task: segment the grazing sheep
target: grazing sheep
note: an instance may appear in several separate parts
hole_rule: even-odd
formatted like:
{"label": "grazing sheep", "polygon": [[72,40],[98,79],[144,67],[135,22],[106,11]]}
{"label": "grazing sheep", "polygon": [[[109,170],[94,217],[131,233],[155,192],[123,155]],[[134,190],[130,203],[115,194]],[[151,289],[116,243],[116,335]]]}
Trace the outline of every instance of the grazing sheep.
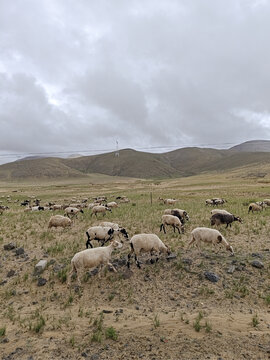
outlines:
{"label": "grazing sheep", "polygon": [[101,203],[97,203],[93,202],[95,203],[89,203],[88,205],[88,209],[92,209],[94,207],[98,205],[103,205]]}
{"label": "grazing sheep", "polygon": [[104,217],[105,216],[106,211],[111,211],[109,212],[113,211],[111,209],[107,207],[102,205],[97,205],[99,206],[94,206],[92,209],[92,215],[90,216],[96,215],[96,218],[98,213],[102,213]]}
{"label": "grazing sheep", "polygon": [[223,214],[232,215],[231,213],[223,209],[214,209],[212,210],[211,211],[211,215],[217,214],[218,213]]}
{"label": "grazing sheep", "polygon": [[91,240],[96,240],[99,242],[101,242],[101,246],[102,246],[108,241],[112,239],[114,235],[114,229],[111,227],[94,226],[92,227],[91,227],[86,231],[87,239],[86,244],[86,248],[88,248],[89,244],[91,248],[93,247],[90,241]]}
{"label": "grazing sheep", "polygon": [[126,230],[122,227],[117,224],[118,223],[106,222],[102,222],[98,225],[104,227],[109,227],[113,228],[115,232],[114,235],[116,235],[120,233],[127,239],[128,239],[128,234]]}
{"label": "grazing sheep", "polygon": [[270,199],[264,199],[263,202],[266,206],[270,206]]}
{"label": "grazing sheep", "polygon": [[52,207],[53,212],[55,210],[62,210],[63,208],[63,206],[58,204],[54,204]]}
{"label": "grazing sheep", "polygon": [[39,206],[33,206],[31,209],[31,211],[41,211],[42,210],[43,212],[44,208],[45,207],[41,206],[37,205]]}
{"label": "grazing sheep", "polygon": [[252,204],[249,204],[248,210],[248,214],[251,210],[253,214],[254,211],[262,211],[263,209],[263,207],[255,203],[250,203]]}
{"label": "grazing sheep", "polygon": [[208,205],[214,205],[214,201],[211,199],[206,199],[205,202],[206,207]]}
{"label": "grazing sheep", "polygon": [[189,221],[189,217],[186,211],[181,209],[166,209],[165,211],[164,209],[164,214],[166,214],[173,215],[178,217],[182,223],[183,224],[184,224],[186,220]]}
{"label": "grazing sheep", "polygon": [[220,205],[221,203],[221,205],[225,203],[227,201],[225,199],[219,198],[212,198],[214,199],[210,199],[213,201],[214,205]]}
{"label": "grazing sheep", "polygon": [[191,232],[192,238],[188,245],[187,250],[195,241],[197,246],[200,248],[200,243],[203,242],[212,244],[212,249],[215,244],[222,244],[225,246],[226,250],[230,251],[233,256],[234,252],[232,246],[231,247],[227,241],[218,230],[208,228],[204,227],[199,227],[197,228],[196,228]]}
{"label": "grazing sheep", "polygon": [[121,203],[129,203],[130,201],[127,197],[123,197],[118,201]]}
{"label": "grazing sheep", "polygon": [[262,207],[262,209],[265,209],[267,206],[265,202],[263,201],[259,201],[254,203]]}
{"label": "grazing sheep", "polygon": [[216,225],[226,224],[226,228],[227,228],[229,224],[231,228],[231,223],[235,221],[240,221],[238,222],[242,223],[242,219],[231,214],[230,214],[217,213],[212,215],[210,220],[211,222],[211,226]]}
{"label": "grazing sheep", "polygon": [[163,215],[162,218],[162,223],[160,226],[160,231],[162,231],[162,227],[165,234],[166,234],[165,224],[173,227],[175,233],[175,228],[177,228],[180,235],[180,231],[181,229],[183,234],[184,233],[184,229],[183,225],[178,217],[171,215]]}
{"label": "grazing sheep", "polygon": [[79,212],[84,213],[82,209],[79,209],[75,207],[68,207],[66,208],[65,209],[65,214],[69,217],[77,216],[77,215]]}
{"label": "grazing sheep", "polygon": [[119,205],[115,202],[109,202],[108,204],[107,202],[107,207],[112,208],[117,208],[118,206]]}
{"label": "grazing sheep", "polygon": [[159,197],[160,202],[161,201],[163,201],[164,204],[170,205],[174,205],[178,200],[174,199],[164,199]]}
{"label": "grazing sheep", "polygon": [[136,264],[138,268],[141,268],[140,264],[137,258],[138,255],[143,252],[150,252],[151,256],[151,263],[155,262],[152,258],[154,252],[158,253],[156,260],[157,261],[159,260],[158,255],[162,253],[167,253],[169,256],[170,252],[170,251],[168,247],[161,241],[157,235],[153,234],[137,234],[132,237],[130,241],[131,250],[129,254],[128,255],[128,260],[127,265],[129,269],[130,265],[130,259],[132,254],[134,253]]}
{"label": "grazing sheep", "polygon": [[55,227],[66,227],[71,226],[72,222],[70,219],[64,216],[60,215],[54,215],[56,216],[52,216],[49,221],[48,228]]}
{"label": "grazing sheep", "polygon": [[1,205],[0,208],[0,214],[2,215],[4,211],[9,209],[9,207],[7,206]]}
{"label": "grazing sheep", "polygon": [[[115,240],[111,244],[106,247],[100,247],[88,249],[79,252],[75,254],[71,261],[71,270],[69,274],[68,281],[68,288],[71,282],[71,278],[74,272],[77,272],[77,277],[78,285],[81,286],[81,282],[80,278],[82,274],[85,269],[92,268],[107,264],[107,265],[111,266],[114,272],[118,272],[115,268],[110,262],[112,251],[115,249],[121,248],[122,244]],[[98,273],[99,278],[101,273]]]}

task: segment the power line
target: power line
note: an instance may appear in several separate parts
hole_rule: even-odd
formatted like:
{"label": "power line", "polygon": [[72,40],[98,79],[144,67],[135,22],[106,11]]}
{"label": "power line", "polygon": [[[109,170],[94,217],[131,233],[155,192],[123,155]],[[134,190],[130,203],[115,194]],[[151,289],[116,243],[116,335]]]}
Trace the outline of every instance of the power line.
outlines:
{"label": "power line", "polygon": [[[88,153],[98,153],[115,152],[115,148],[108,148],[106,149],[88,149],[72,150],[64,151],[42,152],[28,152],[12,153],[0,154],[0,157],[2,158],[6,157],[35,156],[43,155],[42,156],[71,154]],[[209,143],[207,144],[192,144],[170,145],[166,145],[138,147],[136,146],[135,145],[134,150],[153,150],[170,149],[175,148],[175,149],[187,147],[199,147],[216,146],[220,147],[225,146],[235,145],[235,143],[221,143],[217,144]],[[81,155],[84,156],[86,155]]]}

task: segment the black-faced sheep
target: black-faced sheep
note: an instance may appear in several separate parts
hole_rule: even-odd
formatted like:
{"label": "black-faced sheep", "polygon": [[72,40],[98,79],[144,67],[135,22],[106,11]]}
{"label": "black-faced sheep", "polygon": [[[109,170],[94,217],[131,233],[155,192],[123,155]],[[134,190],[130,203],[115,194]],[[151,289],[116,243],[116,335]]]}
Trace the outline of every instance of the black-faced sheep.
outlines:
{"label": "black-faced sheep", "polygon": [[130,259],[133,253],[134,253],[134,255],[137,267],[139,268],[141,267],[137,257],[140,253],[145,252],[149,252],[151,255],[151,263],[155,262],[152,258],[152,257],[154,253],[157,253],[157,257],[155,261],[158,261],[158,257],[161,253],[165,253],[170,254],[170,251],[168,247],[161,241],[157,235],[153,234],[136,234],[131,238],[130,242],[131,250],[129,254],[128,255],[128,260],[127,265],[129,269],[130,265]]}
{"label": "black-faced sheep", "polygon": [[104,214],[102,215],[105,216],[106,211],[111,211],[109,212],[113,211],[111,209],[107,207],[102,205],[97,205],[99,206],[95,206],[92,208],[92,212],[91,216],[96,215],[96,218],[98,213]]}
{"label": "black-faced sheep", "polygon": [[258,212],[256,211],[262,211],[263,209],[263,207],[255,203],[250,203],[252,204],[249,204],[248,210],[248,214],[251,210],[253,214],[254,211]]}
{"label": "black-faced sheep", "polygon": [[[77,272],[77,277],[78,285],[81,286],[81,281],[80,279],[82,275],[84,270],[87,269],[97,267],[101,265],[107,265],[111,266],[114,272],[118,272],[115,268],[110,262],[112,251],[115,249],[121,248],[122,244],[115,240],[111,244],[106,247],[100,247],[88,249],[79,252],[75,254],[71,261],[71,270],[69,274],[68,281],[68,288],[71,282],[71,278],[74,272]],[[97,275],[100,276],[100,271]]]}
{"label": "black-faced sheep", "polygon": [[204,227],[199,227],[194,229],[191,233],[192,238],[188,245],[187,250],[194,242],[200,248],[201,241],[202,242],[207,243],[212,245],[212,249],[215,244],[221,244],[225,246],[226,250],[231,252],[232,255],[234,255],[234,252],[232,247],[218,230],[208,228]]}
{"label": "black-faced sheep", "polygon": [[101,246],[104,246],[104,244],[112,239],[114,235],[114,229],[110,227],[94,226],[92,227],[91,227],[86,231],[87,239],[86,243],[86,247],[87,249],[90,244],[91,249],[93,246],[90,241],[92,240],[96,240],[99,242],[101,242]]}
{"label": "black-faced sheep", "polygon": [[72,217],[77,216],[78,213],[81,212],[79,213],[84,213],[82,209],[77,209],[79,208],[68,206],[70,207],[65,208],[65,213],[68,217]]}
{"label": "black-faced sheep", "polygon": [[115,232],[114,235],[122,234],[127,240],[128,238],[129,237],[127,232],[126,229],[120,226],[116,223],[108,222],[102,222],[98,225],[104,227],[109,227],[113,228]]}
{"label": "black-faced sheep", "polygon": [[163,228],[163,230],[166,235],[166,230],[165,226],[168,225],[173,227],[175,233],[175,231],[176,227],[180,235],[180,229],[184,234],[184,229],[183,225],[178,217],[171,215],[163,215],[162,218],[162,223],[160,226],[160,230],[161,232]]}
{"label": "black-faced sheep", "polygon": [[241,223],[242,223],[242,219],[231,214],[227,214],[217,213],[212,215],[210,220],[211,222],[211,226],[216,225],[226,224],[226,228],[227,228],[229,224],[231,228],[231,226],[232,222],[237,221],[238,221]]}
{"label": "black-faced sheep", "polygon": [[172,215],[178,217],[180,220],[183,225],[187,219],[188,222],[189,221],[189,217],[186,211],[181,209],[166,209],[165,211],[164,209],[164,214]]}

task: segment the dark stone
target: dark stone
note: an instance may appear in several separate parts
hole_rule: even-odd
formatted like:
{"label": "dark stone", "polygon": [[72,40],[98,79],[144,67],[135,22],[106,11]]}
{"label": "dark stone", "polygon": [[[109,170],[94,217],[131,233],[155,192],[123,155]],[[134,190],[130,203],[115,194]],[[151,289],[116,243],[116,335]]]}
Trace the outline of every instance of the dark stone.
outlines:
{"label": "dark stone", "polygon": [[113,264],[115,267],[120,266],[120,267],[122,266],[126,266],[127,264],[127,260],[124,258],[120,258],[115,260],[114,260]]}
{"label": "dark stone", "polygon": [[0,282],[0,286],[5,284],[6,282],[7,284],[7,280],[4,280]]}
{"label": "dark stone", "polygon": [[21,248],[17,248],[15,252],[15,255],[18,256],[24,254],[24,248],[20,247]]}
{"label": "dark stone", "polygon": [[146,274],[144,277],[144,281],[150,281],[151,280],[149,274]]}
{"label": "dark stone", "polygon": [[2,339],[1,339],[0,343],[8,343],[9,341],[9,339],[8,338],[4,338]]}
{"label": "dark stone", "polygon": [[98,274],[99,270],[100,269],[96,268],[91,271],[90,272],[91,275],[94,276]]}
{"label": "dark stone", "polygon": [[99,360],[100,357],[99,354],[93,354],[90,358],[90,360]]}
{"label": "dark stone", "polygon": [[253,257],[257,257],[261,259],[263,259],[263,256],[261,254],[257,253],[252,253],[251,256]]}
{"label": "dark stone", "polygon": [[140,309],[139,306],[135,306],[135,309],[138,310]]}
{"label": "dark stone", "polygon": [[177,254],[173,253],[171,253],[171,254],[166,257],[166,258],[168,261],[173,260],[177,258]]}
{"label": "dark stone", "polygon": [[15,275],[15,271],[14,270],[10,270],[7,274],[7,276],[8,278],[14,276]]}
{"label": "dark stone", "polygon": [[132,277],[133,273],[130,269],[126,269],[122,274],[122,277],[124,280],[129,279]]}
{"label": "dark stone", "polygon": [[16,248],[16,245],[15,244],[11,242],[11,243],[4,245],[4,250],[8,250],[8,251],[12,250]]}
{"label": "dark stone", "polygon": [[109,314],[114,312],[112,310],[108,310],[104,309],[103,312],[105,314]]}
{"label": "dark stone", "polygon": [[182,258],[182,263],[184,264],[191,265],[192,264],[192,260],[188,258],[184,258],[183,260]]}
{"label": "dark stone", "polygon": [[81,355],[82,357],[86,358],[88,356],[86,352],[82,352]]}
{"label": "dark stone", "polygon": [[42,277],[38,278],[37,286],[44,286],[47,282],[48,281],[44,278],[40,278]]}
{"label": "dark stone", "polygon": [[251,264],[253,267],[261,269],[264,268],[264,265],[261,261],[255,260],[251,262]]}
{"label": "dark stone", "polygon": [[206,271],[204,274],[205,278],[212,282],[218,282],[219,280],[219,276],[214,273]]}

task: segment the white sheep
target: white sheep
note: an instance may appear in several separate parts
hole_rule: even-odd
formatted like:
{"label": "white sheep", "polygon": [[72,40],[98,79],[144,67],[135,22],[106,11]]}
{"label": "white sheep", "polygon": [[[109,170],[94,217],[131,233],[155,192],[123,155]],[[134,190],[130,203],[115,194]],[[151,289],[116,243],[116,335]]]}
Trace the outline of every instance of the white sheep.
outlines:
{"label": "white sheep", "polygon": [[115,202],[109,202],[108,204],[107,202],[107,207],[110,208],[117,208],[118,206],[119,205]]}
{"label": "white sheep", "polygon": [[204,227],[199,227],[194,229],[191,233],[192,238],[188,245],[187,249],[195,242],[198,247],[200,248],[200,243],[202,242],[211,244],[213,249],[214,245],[218,244],[222,244],[225,246],[226,250],[230,251],[233,256],[234,254],[233,248],[229,244],[222,234],[217,230]]}
{"label": "white sheep", "polygon": [[83,213],[83,210],[81,209],[77,209],[79,208],[68,206],[70,207],[65,208],[65,211],[64,211],[67,216],[69,217],[78,216],[76,215],[80,212]]}
{"label": "white sheep", "polygon": [[205,205],[214,205],[214,201],[211,199],[206,199],[205,201]]}
{"label": "white sheep", "polygon": [[114,235],[115,230],[111,227],[95,226],[92,227],[90,227],[86,232],[87,237],[86,246],[87,249],[90,244],[91,249],[93,246],[90,241],[92,240],[96,240],[102,244],[101,246],[102,246],[108,241],[112,239]]}
{"label": "white sheep", "polygon": [[266,206],[270,206],[270,199],[264,199],[263,202]]}
{"label": "white sheep", "polygon": [[171,205],[175,204],[178,200],[174,199],[167,199],[159,198],[160,201],[163,201],[164,204]]}
{"label": "white sheep", "polygon": [[133,253],[135,258],[136,264],[138,268],[141,268],[140,264],[137,258],[138,255],[143,252],[149,252],[151,255],[151,263],[155,262],[152,258],[153,254],[156,253],[158,254],[156,260],[157,261],[159,260],[158,255],[162,253],[167,253],[169,256],[170,252],[170,249],[161,241],[157,235],[153,234],[146,234],[142,233],[144,234],[137,234],[132,237],[130,241],[131,250],[129,254],[128,255],[128,260],[127,265],[129,269],[130,265],[130,259]]}
{"label": "white sheep", "polygon": [[[118,272],[115,268],[110,262],[112,251],[115,249],[121,248],[122,244],[115,240],[107,247],[100,247],[88,249],[79,252],[75,254],[71,261],[71,270],[69,274],[68,281],[68,288],[71,282],[71,278],[74,272],[77,272],[77,277],[78,285],[81,286],[81,282],[80,278],[82,275],[84,270],[87,269],[98,267],[98,266],[107,264],[107,265],[111,266],[114,272]],[[98,273],[99,278],[101,273]]]}
{"label": "white sheep", "polygon": [[71,226],[72,222],[70,219],[64,216],[60,215],[54,215],[56,216],[52,216],[49,221],[48,228],[55,227],[66,227]]}
{"label": "white sheep", "polygon": [[177,228],[180,235],[180,231],[181,229],[183,234],[184,232],[184,228],[182,223],[178,217],[171,215],[163,215],[162,218],[162,223],[160,226],[160,231],[162,231],[162,227],[164,232],[166,235],[166,230],[165,226],[168,225],[173,227],[175,233],[175,228]]}
{"label": "white sheep", "polygon": [[94,206],[92,209],[92,215],[90,216],[96,215],[96,218],[98,213],[102,213],[104,217],[106,212],[106,211],[110,211],[111,213],[111,209],[107,207],[102,205],[97,205],[99,206]]}
{"label": "white sheep", "polygon": [[55,210],[53,211],[58,210],[62,210],[63,208],[63,206],[58,204],[54,204],[53,206],[52,204],[52,210]]}

